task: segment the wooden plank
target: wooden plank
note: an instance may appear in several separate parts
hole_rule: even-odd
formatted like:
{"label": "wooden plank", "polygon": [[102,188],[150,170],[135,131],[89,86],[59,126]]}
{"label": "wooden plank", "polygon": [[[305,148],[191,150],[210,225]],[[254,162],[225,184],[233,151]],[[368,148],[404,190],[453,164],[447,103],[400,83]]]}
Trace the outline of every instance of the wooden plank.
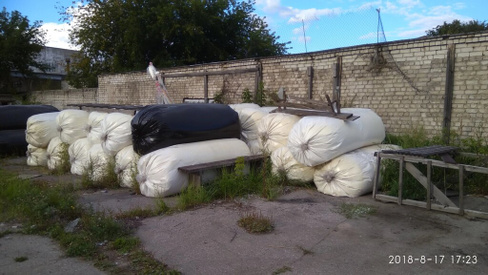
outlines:
{"label": "wooden plank", "polygon": [[444,144],[450,144],[450,134],[451,122],[452,110],[453,88],[454,82],[455,60],[455,54],[456,44],[452,43],[448,47],[446,62],[446,76],[445,85],[444,108],[443,131]]}
{"label": "wooden plank", "polygon": [[373,187],[373,193],[372,195],[374,200],[379,187],[379,180],[381,176],[381,158],[379,154],[377,154],[376,157],[377,158],[376,163],[376,168],[374,176]]}
{"label": "wooden plank", "polygon": [[[408,172],[420,183],[426,188],[428,188],[427,178],[411,163],[406,163],[405,167]],[[438,201],[444,205],[452,206],[456,206],[445,194],[434,185],[432,185],[432,191],[433,195]]]}
{"label": "wooden plank", "polygon": [[228,70],[216,71],[200,72],[188,73],[184,73],[166,74],[162,73],[161,77],[168,78],[190,77],[202,76],[207,75],[217,75],[234,74],[249,73],[258,71],[258,68],[249,68],[245,69]]}
{"label": "wooden plank", "polygon": [[401,158],[400,161],[399,169],[398,192],[398,204],[400,205],[402,204],[403,196],[403,174],[405,163],[404,158]]}
{"label": "wooden plank", "polygon": [[[433,165],[437,167],[454,169],[458,170],[459,168],[459,164],[452,164],[441,161],[429,159],[413,156],[404,156],[405,161],[406,161],[414,163],[418,163],[427,164],[428,161],[431,161]],[[488,174],[488,168],[476,166],[468,165],[463,165],[465,171],[487,174]],[[400,159],[400,155],[394,155],[386,153],[383,151],[377,153],[380,154],[382,158],[399,160]]]}
{"label": "wooden plank", "polygon": [[352,121],[356,120],[360,118],[360,116],[354,116],[353,114],[347,113],[335,114],[328,112],[317,111],[309,110],[286,109],[285,109],[277,109],[270,112],[273,113],[284,113],[291,114],[299,116],[322,116],[340,119],[346,121]]}
{"label": "wooden plank", "polygon": [[464,166],[462,165],[460,165],[459,170],[459,213],[460,215],[464,215]]}
{"label": "wooden plank", "polygon": [[[228,159],[219,161],[209,162],[191,165],[179,167],[178,170],[183,172],[186,173],[192,173],[199,172],[207,170],[221,168],[233,165],[236,163],[237,158],[231,158],[233,159]],[[247,156],[243,157],[245,162],[250,162],[264,160],[266,157],[263,155],[254,155],[250,156]]]}
{"label": "wooden plank", "polygon": [[[434,210],[454,214],[459,214],[459,207],[453,207],[436,204],[432,204],[432,210]],[[477,218],[488,219],[488,213],[469,209],[465,209],[464,212],[465,216],[473,217]],[[426,206],[426,202],[411,200],[407,199],[403,201],[403,205],[413,206],[425,208]],[[382,194],[376,194],[376,200],[387,202],[397,202],[397,197],[390,196]]]}
{"label": "wooden plank", "polygon": [[426,202],[426,206],[429,211],[431,209],[432,191],[432,183],[431,179],[432,171],[432,163],[430,160],[427,164],[427,186],[426,190],[427,190]]}
{"label": "wooden plank", "polygon": [[314,71],[313,66],[309,66],[307,69],[308,81],[309,81],[308,90],[308,98],[311,99],[312,99],[313,95],[313,81]]}

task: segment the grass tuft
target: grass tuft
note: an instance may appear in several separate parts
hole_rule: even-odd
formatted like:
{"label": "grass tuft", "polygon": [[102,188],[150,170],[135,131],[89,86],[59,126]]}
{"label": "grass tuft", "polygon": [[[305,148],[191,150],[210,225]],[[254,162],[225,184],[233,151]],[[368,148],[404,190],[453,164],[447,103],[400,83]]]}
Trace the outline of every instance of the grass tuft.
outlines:
{"label": "grass tuft", "polygon": [[363,204],[357,204],[343,203],[340,205],[339,212],[340,214],[344,215],[347,219],[351,219],[360,217],[364,217],[364,216],[376,213],[376,209],[375,207]]}
{"label": "grass tuft", "polygon": [[238,225],[243,228],[249,233],[259,234],[272,232],[274,228],[273,223],[270,217],[263,216],[261,212],[250,212],[243,215],[238,221]]}

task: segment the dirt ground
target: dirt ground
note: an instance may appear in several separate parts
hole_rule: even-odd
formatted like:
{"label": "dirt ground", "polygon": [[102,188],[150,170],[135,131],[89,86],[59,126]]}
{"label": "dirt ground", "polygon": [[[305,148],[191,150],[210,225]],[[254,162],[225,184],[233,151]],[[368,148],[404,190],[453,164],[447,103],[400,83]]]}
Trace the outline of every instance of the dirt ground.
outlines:
{"label": "dirt ground", "polygon": [[[369,195],[354,199],[331,197],[310,189],[299,189],[271,201],[252,196],[229,202],[215,202],[209,205],[185,212],[142,219],[135,233],[141,239],[144,249],[172,268],[187,274],[354,274],[360,273],[389,274],[417,273],[422,274],[486,274],[488,270],[488,221],[463,217],[419,208],[375,201]],[[0,274],[102,274],[91,263],[77,259],[64,257],[58,245],[43,237],[17,234],[10,234],[0,239]],[[99,211],[115,214],[139,207],[155,205],[157,200],[137,195],[125,189],[80,192],[80,203]],[[81,180],[77,176],[66,175],[59,177],[44,174],[39,169],[27,167],[23,158],[9,160],[3,167],[18,173],[23,177],[56,182]],[[248,212],[258,212],[270,218],[275,229],[269,234],[250,234],[237,225],[237,220]],[[358,204],[374,209],[374,213],[348,219],[340,208],[346,204]],[[175,204],[176,198],[169,198],[164,201],[170,206]],[[11,229],[14,225],[2,224],[0,230]],[[27,260],[18,263],[15,259],[25,255]]]}

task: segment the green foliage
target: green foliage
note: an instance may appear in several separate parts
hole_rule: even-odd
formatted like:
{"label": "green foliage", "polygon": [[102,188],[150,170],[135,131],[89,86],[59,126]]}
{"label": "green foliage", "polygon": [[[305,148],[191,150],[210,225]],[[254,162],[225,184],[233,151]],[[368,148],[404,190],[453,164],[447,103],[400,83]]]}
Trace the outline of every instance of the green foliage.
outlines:
{"label": "green foliage", "polygon": [[[457,133],[453,131],[450,136],[450,146],[458,147],[461,152],[471,152],[480,157],[469,157],[458,155],[454,156],[455,161],[458,163],[483,167],[488,167],[488,158],[484,157],[488,151],[488,145],[486,139],[484,139],[482,133],[476,133],[475,138],[467,138],[461,139]],[[408,134],[398,136],[389,134],[384,142],[399,145],[403,148],[411,148],[443,144],[444,140],[442,136],[435,136],[429,139],[423,128],[416,128],[408,131]],[[399,166],[398,161],[392,160],[382,160],[381,180],[382,184],[381,189],[389,195],[398,196]],[[434,185],[444,192],[448,190],[458,191],[458,171],[454,169],[450,169],[437,167],[433,167],[431,179]],[[484,195],[488,194],[488,176],[481,173],[475,173],[465,172],[464,177],[464,192],[470,194],[480,194]],[[403,186],[402,193],[404,198],[419,200],[426,200],[426,189],[409,173],[404,171],[403,178]],[[426,165],[414,164],[425,176],[426,173]],[[432,158],[440,160],[439,158]]]}
{"label": "green foliage", "polygon": [[274,228],[273,223],[270,217],[263,216],[261,212],[250,212],[244,214],[237,222],[239,226],[243,228],[249,233],[260,234],[267,233],[271,232]]}
{"label": "green foliage", "polygon": [[121,238],[117,238],[113,243],[112,241],[112,246],[114,249],[119,251],[123,253],[127,253],[133,250],[139,245],[140,245],[140,241],[138,238],[130,237],[119,237]]}
{"label": "green foliage", "polygon": [[267,199],[272,200],[282,193],[283,186],[288,183],[282,178],[271,173],[271,162],[268,157],[261,165],[248,167],[245,163],[243,158],[237,158],[235,166],[233,170],[223,169],[219,178],[203,186],[196,186],[190,185],[181,193],[178,199],[178,208],[182,210],[188,209],[199,205],[208,203],[212,201],[221,199],[228,200],[252,194],[257,194]]}
{"label": "green foliage", "polygon": [[447,35],[450,34],[466,33],[483,31],[488,30],[488,24],[484,21],[481,22],[477,20],[471,20],[466,22],[462,22],[456,19],[450,23],[444,22],[443,25],[439,25],[432,29],[426,31],[427,36]]}
{"label": "green foliage", "polygon": [[[103,188],[113,189],[120,188],[118,176],[115,172],[115,161],[116,160],[112,159],[106,163],[104,167],[94,167],[93,164],[90,164],[82,176],[82,181],[81,183],[84,188],[105,189]],[[103,174],[95,176],[93,172],[98,173],[98,171],[103,171]],[[134,191],[139,189],[134,187]]]}
{"label": "green foliage", "polygon": [[51,173],[55,175],[62,175],[70,172],[71,165],[70,162],[69,151],[68,153],[69,144],[65,143],[61,143],[59,152],[60,162]]}
{"label": "green foliage", "polygon": [[44,70],[48,69],[48,66],[35,60],[37,56],[44,46],[44,35],[40,28],[40,22],[36,21],[32,25],[27,18],[17,11],[10,13],[7,12],[5,6],[0,13],[0,85],[3,93],[15,94],[16,89],[10,74],[13,71],[17,71],[23,75],[32,77],[33,73],[32,67]]}
{"label": "green foliage", "polygon": [[241,97],[242,101],[242,103],[253,103],[253,96],[249,89],[247,87],[243,92]]}
{"label": "green foliage", "polygon": [[71,14],[68,9],[62,13],[66,21],[78,21],[71,33],[72,42],[81,47],[81,54],[74,64],[70,73],[70,83],[76,87],[92,87],[96,84],[95,77],[102,73],[114,73],[145,69],[151,60],[157,67],[167,67],[236,59],[285,54],[287,43],[278,43],[279,37],[269,30],[267,23],[255,14],[252,0],[237,1],[231,0],[207,1],[194,0],[188,1],[161,1],[123,0],[97,1],[89,0],[79,13]]}

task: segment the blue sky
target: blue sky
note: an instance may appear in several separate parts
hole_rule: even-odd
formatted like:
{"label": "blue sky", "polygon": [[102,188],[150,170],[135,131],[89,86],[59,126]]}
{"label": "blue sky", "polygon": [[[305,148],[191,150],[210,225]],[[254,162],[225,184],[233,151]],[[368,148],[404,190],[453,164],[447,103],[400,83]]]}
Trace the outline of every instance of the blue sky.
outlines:
{"label": "blue sky", "polygon": [[[255,11],[260,17],[265,17],[270,29],[280,36],[280,42],[290,41],[288,53],[295,53],[309,52],[362,44],[373,43],[377,42],[378,14],[379,9],[384,32],[387,41],[413,38],[425,35],[425,31],[431,29],[445,21],[450,22],[456,18],[462,21],[475,20],[483,21],[488,20],[486,12],[488,8],[487,0],[391,0],[387,1],[333,0],[328,1],[320,0],[256,0]],[[69,43],[67,32],[69,27],[67,23],[60,21],[59,7],[72,5],[73,0],[0,0],[1,7],[6,7],[7,11],[18,10],[31,21],[43,21],[43,28],[47,34],[47,46],[74,49]]]}

